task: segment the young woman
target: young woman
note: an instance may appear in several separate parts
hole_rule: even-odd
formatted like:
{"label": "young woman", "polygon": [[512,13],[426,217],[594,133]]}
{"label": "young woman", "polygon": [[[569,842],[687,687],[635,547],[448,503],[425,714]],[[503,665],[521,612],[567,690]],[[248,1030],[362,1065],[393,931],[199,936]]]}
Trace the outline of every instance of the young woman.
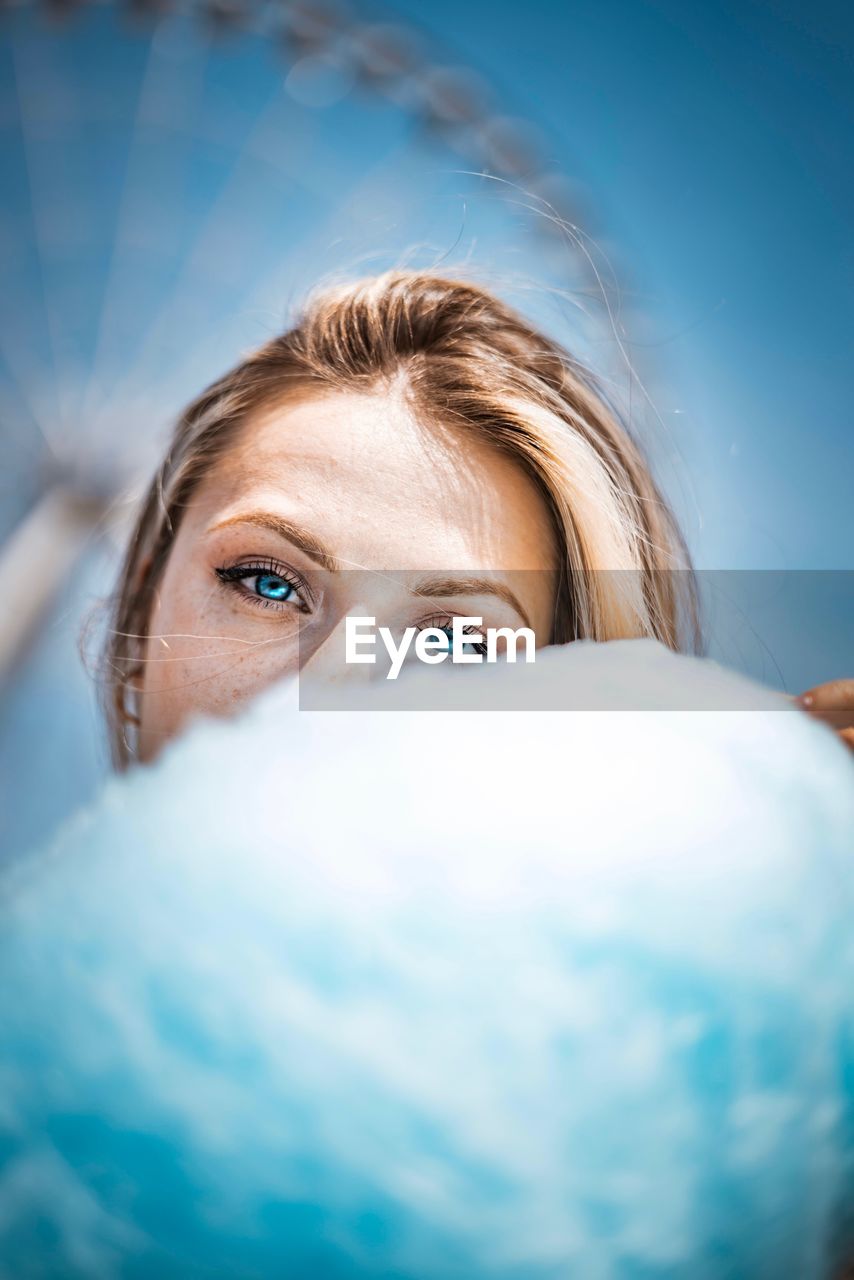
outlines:
{"label": "young woman", "polygon": [[[569,354],[488,292],[473,285],[430,275],[395,272],[322,294],[310,302],[300,321],[217,381],[187,408],[146,498],[126,556],[109,643],[109,713],[116,764],[150,760],[194,713],[227,714],[275,679],[298,668],[327,679],[363,678],[365,667],[343,663],[345,619],[355,612],[401,632],[407,627],[449,630],[456,615],[479,616],[487,627],[530,626],[540,644],[649,635],[676,649],[698,641],[694,584],[684,544],[639,448],[595,381]],[[813,690],[813,710],[848,725],[846,688]]]}

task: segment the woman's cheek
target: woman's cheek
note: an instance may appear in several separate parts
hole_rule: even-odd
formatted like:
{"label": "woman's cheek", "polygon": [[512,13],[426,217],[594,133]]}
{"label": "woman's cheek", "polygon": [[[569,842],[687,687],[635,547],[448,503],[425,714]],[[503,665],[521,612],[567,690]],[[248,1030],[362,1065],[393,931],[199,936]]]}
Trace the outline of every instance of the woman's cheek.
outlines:
{"label": "woman's cheek", "polygon": [[267,686],[298,665],[291,646],[271,644],[269,630],[252,624],[254,619],[243,620],[223,602],[209,599],[196,609],[189,600],[182,607],[172,608],[163,597],[152,619],[142,686],[141,713],[141,751],[144,759],[151,759],[165,742],[178,734],[189,720],[197,716],[229,716]]}
{"label": "woman's cheek", "polygon": [[142,680],[140,744],[143,758],[150,759],[164,743],[176,734],[192,714],[216,714],[218,700],[217,675],[230,660],[224,652],[226,646],[216,637],[209,611],[196,609],[186,595],[179,604],[164,589],[157,600],[150,624]]}
{"label": "woman's cheek", "polygon": [[229,716],[278,678],[298,669],[299,641],[293,627],[280,626],[281,618],[261,610],[254,610],[215,580],[215,566],[177,548],[167,565],[149,624],[146,659],[141,677],[141,753],[149,760],[195,716]]}

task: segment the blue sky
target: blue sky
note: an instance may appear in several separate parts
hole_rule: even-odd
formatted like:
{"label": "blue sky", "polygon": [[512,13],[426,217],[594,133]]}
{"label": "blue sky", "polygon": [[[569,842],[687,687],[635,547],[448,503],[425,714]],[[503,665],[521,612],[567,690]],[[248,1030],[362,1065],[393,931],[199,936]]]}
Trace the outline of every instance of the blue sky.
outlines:
{"label": "blue sky", "polygon": [[[851,415],[854,271],[850,241],[854,195],[849,139],[854,135],[854,19],[849,5],[717,0],[713,3],[625,0],[515,3],[396,0],[380,8],[356,3],[354,12],[409,20],[427,32],[438,60],[474,66],[492,83],[502,110],[541,125],[549,164],[577,182],[594,219],[588,229],[617,257],[627,298],[641,320],[628,328],[632,355],[652,385],[667,439],[649,438],[699,564],[711,568],[845,568],[854,566],[854,448]],[[415,242],[473,257],[482,268],[511,261],[547,285],[551,268],[523,232],[451,176],[454,154],[415,146],[400,114],[357,96],[326,112],[300,109],[281,90],[281,62],[245,36],[212,45],[178,24],[151,59],[147,37],[94,10],[53,32],[17,19],[17,39],[0,51],[2,171],[8,185],[0,247],[10,279],[0,336],[35,350],[49,327],[38,308],[37,225],[43,258],[40,269],[80,333],[108,315],[106,353],[120,363],[145,348],[143,319],[174,289],[208,206],[218,204],[226,234],[211,243],[188,302],[141,368],[148,389],[180,365],[180,375],[164,394],[163,420],[265,331],[257,316],[278,318],[317,275],[362,261],[382,263]],[[283,263],[249,319],[246,284],[266,275],[277,250]],[[261,121],[261,152],[244,159],[229,190],[229,168]],[[103,306],[110,273],[132,304],[118,315]],[[157,435],[149,404],[126,438]],[[187,336],[197,334],[210,359],[184,362]],[[73,435],[93,415],[76,410],[62,429]],[[29,155],[14,134],[18,110],[28,129]],[[28,376],[43,399],[50,375]],[[122,254],[110,248],[118,226],[126,239]]]}
{"label": "blue sky", "polygon": [[546,127],[557,162],[583,182],[639,280],[660,344],[655,353],[674,392],[661,410],[682,409],[685,448],[703,497],[703,529],[689,529],[700,560],[711,567],[851,568],[854,564],[854,424],[852,420],[852,340],[854,336],[854,165],[854,9],[845,3],[739,0],[687,3],[682,0],[532,0],[516,3],[397,0],[396,11],[422,23],[503,89],[513,107]]}

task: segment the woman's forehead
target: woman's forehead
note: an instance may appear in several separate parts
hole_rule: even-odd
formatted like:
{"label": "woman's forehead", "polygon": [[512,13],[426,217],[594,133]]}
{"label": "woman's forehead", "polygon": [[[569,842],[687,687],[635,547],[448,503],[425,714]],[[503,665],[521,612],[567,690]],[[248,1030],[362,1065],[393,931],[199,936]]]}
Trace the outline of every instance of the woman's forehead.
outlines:
{"label": "woman's forehead", "polygon": [[343,556],[348,549],[367,558],[359,563],[384,563],[388,567],[438,567],[453,568],[455,559],[468,568],[543,569],[554,564],[553,534],[548,509],[535,483],[514,460],[462,428],[443,431],[419,421],[400,396],[337,393],[310,398],[257,413],[247,423],[198,496],[208,518],[231,519],[242,510],[281,509],[290,518],[306,521]]}

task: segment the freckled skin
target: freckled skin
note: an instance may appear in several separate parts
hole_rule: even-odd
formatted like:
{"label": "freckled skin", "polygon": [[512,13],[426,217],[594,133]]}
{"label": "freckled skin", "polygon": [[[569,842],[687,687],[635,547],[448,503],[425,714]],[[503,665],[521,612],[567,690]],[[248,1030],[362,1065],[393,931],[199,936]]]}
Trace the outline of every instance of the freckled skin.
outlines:
{"label": "freckled skin", "polygon": [[[542,643],[548,643],[554,596],[554,541],[547,508],[538,488],[516,463],[481,440],[419,423],[399,396],[339,393],[275,407],[247,421],[229,454],[201,484],[182,520],[155,599],[141,687],[140,758],[149,759],[196,714],[229,715],[273,680],[301,669],[323,679],[365,679],[372,667],[349,667],[342,662],[344,620],[349,612],[375,616],[379,625],[417,625],[446,611],[483,617],[485,626],[522,626],[525,621],[509,603],[492,597],[448,601],[413,599],[410,585],[422,573],[502,574]],[[222,584],[215,569],[256,559],[281,563],[312,587],[312,612],[303,614],[294,604],[263,605],[252,592]],[[275,532],[243,523],[213,528],[253,510],[276,514],[311,532],[342,563],[340,573],[321,569],[305,551]]]}

